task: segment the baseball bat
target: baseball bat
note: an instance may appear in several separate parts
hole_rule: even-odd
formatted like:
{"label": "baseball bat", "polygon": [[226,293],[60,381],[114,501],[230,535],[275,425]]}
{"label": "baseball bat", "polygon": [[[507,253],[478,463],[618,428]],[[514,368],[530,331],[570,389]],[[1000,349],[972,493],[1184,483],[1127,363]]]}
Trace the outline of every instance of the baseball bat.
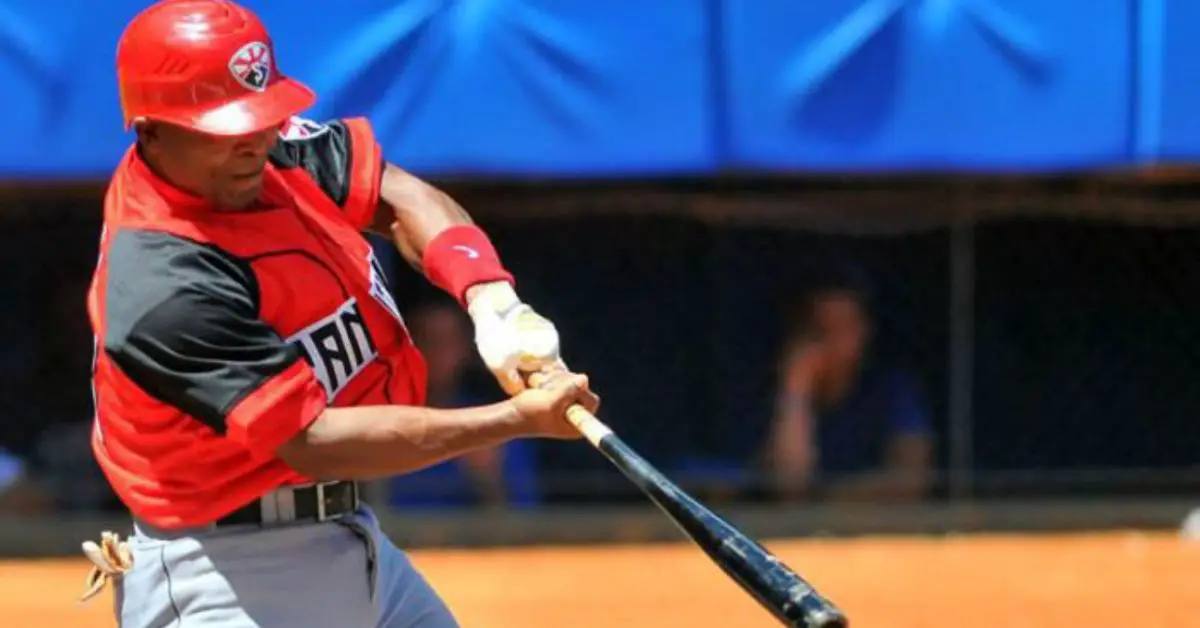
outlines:
{"label": "baseball bat", "polygon": [[681,530],[707,554],[711,560],[785,626],[793,628],[844,628],[849,625],[846,616],[831,602],[823,597],[807,582],[760,544],[710,510],[671,481],[618,437],[611,429],[582,406],[574,405],[568,409],[567,418],[593,446],[605,456],[662,510],[666,513]]}

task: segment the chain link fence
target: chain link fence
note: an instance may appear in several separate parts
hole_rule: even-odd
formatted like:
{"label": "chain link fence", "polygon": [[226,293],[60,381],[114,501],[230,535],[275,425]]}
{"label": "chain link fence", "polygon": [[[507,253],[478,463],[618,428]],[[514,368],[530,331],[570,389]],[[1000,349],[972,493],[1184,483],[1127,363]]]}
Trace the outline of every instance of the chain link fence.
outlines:
{"label": "chain link fence", "polygon": [[[794,382],[809,377],[810,439],[818,460],[806,501],[844,495],[869,500],[897,497],[882,486],[899,483],[925,458],[929,471],[920,491],[904,498],[932,500],[1043,496],[1188,494],[1200,487],[1197,361],[1200,354],[1200,231],[1188,202],[1144,198],[1132,208],[1112,209],[1112,198],[1037,191],[975,195],[953,187],[870,194],[837,190],[820,194],[767,183],[734,189],[655,187],[448,186],[493,235],[525,298],[560,325],[567,363],[590,374],[603,399],[602,416],[646,457],[703,498],[773,502],[781,498],[778,438]],[[83,299],[97,244],[99,192],[37,201],[10,197],[1,250],[6,269],[0,321],[8,341],[0,356],[5,382],[0,444],[52,487],[71,477],[77,496],[90,469],[67,443],[91,421],[87,376],[91,348]],[[596,453],[581,443],[535,442],[520,453],[528,504],[618,502],[644,499]],[[826,364],[814,377],[788,348],[816,343],[828,358],[850,317],[831,300],[814,309],[812,295],[853,292],[864,331],[862,356],[848,378]],[[439,297],[415,272],[393,260],[393,288],[422,343],[437,329],[423,315]],[[459,382],[478,400],[499,398],[477,361],[468,359]],[[433,475],[419,481],[476,490],[488,471],[474,470],[465,480]],[[59,498],[61,508],[115,508],[103,497]],[[874,477],[874,489],[854,484],[858,475]]]}
{"label": "chain link fence", "polygon": [[1060,219],[1021,219],[980,226],[976,231],[974,402],[972,456],[980,493],[1044,492],[1058,496],[1087,493],[1187,491],[1196,489],[1198,427],[1194,419],[1200,404],[1200,388],[1195,385],[1200,344],[1200,281],[1195,271],[1200,232],[1196,226],[1127,225],[1113,222]]}

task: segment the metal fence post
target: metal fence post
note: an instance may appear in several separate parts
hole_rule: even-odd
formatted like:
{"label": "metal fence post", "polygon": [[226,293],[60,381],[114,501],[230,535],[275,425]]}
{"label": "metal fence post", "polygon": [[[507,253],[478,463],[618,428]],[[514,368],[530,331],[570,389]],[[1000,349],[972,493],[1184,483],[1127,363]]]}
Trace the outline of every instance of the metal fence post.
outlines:
{"label": "metal fence post", "polygon": [[970,209],[964,209],[957,212],[951,227],[949,240],[950,270],[949,303],[950,339],[949,343],[948,430],[949,439],[948,464],[948,490],[951,501],[969,500],[972,496],[973,464],[973,413],[975,258],[975,219]]}

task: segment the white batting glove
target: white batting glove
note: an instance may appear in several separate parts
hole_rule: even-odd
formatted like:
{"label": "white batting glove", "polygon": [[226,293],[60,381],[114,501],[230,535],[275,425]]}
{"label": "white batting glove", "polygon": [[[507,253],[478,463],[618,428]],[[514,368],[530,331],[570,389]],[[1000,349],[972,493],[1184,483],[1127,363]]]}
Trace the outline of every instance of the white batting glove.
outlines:
{"label": "white batting glove", "polygon": [[87,578],[87,589],[79,600],[85,602],[101,592],[109,580],[120,577],[131,569],[133,565],[132,552],[127,542],[122,540],[118,534],[108,531],[103,531],[100,543],[86,541],[81,544],[85,556],[94,564]]}
{"label": "white batting glove", "polygon": [[527,375],[546,369],[565,367],[559,354],[560,342],[557,330],[551,321],[536,313],[533,308],[520,300],[508,282],[495,282],[483,285],[473,294],[467,309],[474,323],[477,350],[486,365],[509,395],[515,395],[529,386],[526,381]]}

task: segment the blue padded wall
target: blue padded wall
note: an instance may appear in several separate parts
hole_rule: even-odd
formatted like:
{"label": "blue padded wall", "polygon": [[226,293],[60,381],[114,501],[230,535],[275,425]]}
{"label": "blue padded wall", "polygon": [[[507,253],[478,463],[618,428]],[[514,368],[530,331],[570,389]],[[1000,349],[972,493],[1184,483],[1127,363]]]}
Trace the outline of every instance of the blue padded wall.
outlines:
{"label": "blue padded wall", "polygon": [[119,158],[129,138],[123,131],[113,64],[116,42],[130,15],[131,2],[98,2],[83,0],[5,0],[0,3],[0,93],[5,113],[5,147],[0,152],[0,179],[50,179],[104,176]]}
{"label": "blue padded wall", "polygon": [[[259,1],[262,17],[274,26],[282,61],[321,95],[315,116],[369,114],[390,157],[425,172],[504,174],[620,174],[700,172],[718,165],[709,140],[712,90],[706,70],[708,15],[695,0],[657,0],[639,5],[635,15],[594,0],[342,0],[344,19],[319,34],[308,24],[288,19],[292,3]],[[305,49],[318,46],[320,55]]]}
{"label": "blue padded wall", "polygon": [[[1200,158],[1200,39],[1192,33],[1200,22],[1200,3],[1189,0],[694,0],[345,0],[316,10],[306,3],[246,0],[271,27],[283,69],[317,88],[320,100],[309,118],[367,115],[374,121],[389,158],[425,174],[603,177],[703,174],[725,171],[820,172],[907,170],[1046,172]],[[0,92],[6,105],[8,147],[0,156],[0,179],[103,177],[132,139],[120,126],[113,62],[117,37],[144,1],[8,0],[0,4]]]}
{"label": "blue padded wall", "polygon": [[1193,0],[1146,0],[1140,3],[1143,25],[1143,69],[1139,86],[1143,104],[1142,153],[1147,160],[1185,161],[1200,159],[1200,3]]}
{"label": "blue padded wall", "polygon": [[1103,165],[1124,160],[1130,145],[1130,79],[1131,43],[1127,0],[1088,0],[1089,10],[1081,15],[1078,2],[1048,2],[1041,0],[825,0],[821,2],[773,2],[729,0],[726,18],[728,80],[724,85],[730,108],[732,146],[730,162],[752,169],[883,170],[1041,170]]}

